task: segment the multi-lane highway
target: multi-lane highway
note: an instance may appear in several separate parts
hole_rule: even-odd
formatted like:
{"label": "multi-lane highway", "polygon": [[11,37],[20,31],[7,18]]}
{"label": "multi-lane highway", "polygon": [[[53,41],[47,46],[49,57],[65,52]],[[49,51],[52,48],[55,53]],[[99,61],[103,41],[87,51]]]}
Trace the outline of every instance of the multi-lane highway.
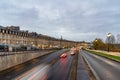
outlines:
{"label": "multi-lane highway", "polygon": [[3,80],[10,80],[19,75],[20,75],[29,70],[32,69],[32,68],[44,63],[45,64],[47,64],[51,62],[58,57],[64,52],[68,50],[61,50],[59,51],[58,51],[48,55],[49,56],[41,57],[40,57],[36,59],[31,60],[25,63],[18,66],[16,66],[7,70],[0,72],[0,80],[2,79]]}
{"label": "multi-lane highway", "polygon": [[[77,55],[75,55],[71,56],[69,51],[64,49],[65,50],[59,50],[61,51],[54,52],[48,55],[36,58],[24,63],[17,66],[15,66],[6,70],[0,72],[0,80],[68,80],[69,78],[70,72],[72,69],[73,60],[76,58],[77,58]],[[87,73],[85,65],[83,60],[82,59],[82,55],[88,63],[90,65],[96,76],[98,80],[120,80],[120,63],[103,57],[93,54],[92,54],[86,51],[82,50],[81,49],[80,54],[78,54],[78,59],[76,79],[79,80],[90,80],[89,77],[88,73]],[[64,53],[64,51],[67,55],[67,57],[65,58],[60,58],[60,55]]]}
{"label": "multi-lane highway", "polygon": [[71,56],[69,52],[68,51],[67,56],[66,58],[61,58],[53,65],[51,70],[48,75],[48,76],[52,76],[51,77],[47,79],[50,80],[68,80],[70,70],[72,63],[72,62],[75,57],[76,56]]}
{"label": "multi-lane highway", "polygon": [[70,70],[72,63],[72,62],[75,57],[76,56],[70,56],[69,52],[67,52],[67,58],[60,58],[60,55],[68,50],[61,50],[56,52],[55,52],[44,57],[40,57],[36,59],[34,59],[18,66],[13,67],[7,70],[0,72],[0,80],[67,80],[69,75]]}
{"label": "multi-lane highway", "polygon": [[96,55],[90,53],[83,50],[81,50],[81,53],[91,66],[95,72],[98,79],[101,80],[120,80],[120,63],[116,62],[106,58]]}
{"label": "multi-lane highway", "polygon": [[21,75],[15,78],[15,80],[68,80],[69,72],[71,67],[72,61],[74,58],[74,56],[70,56],[69,52],[67,52],[67,57],[65,58],[59,58],[53,65],[49,64],[42,64],[38,66],[37,66]]}

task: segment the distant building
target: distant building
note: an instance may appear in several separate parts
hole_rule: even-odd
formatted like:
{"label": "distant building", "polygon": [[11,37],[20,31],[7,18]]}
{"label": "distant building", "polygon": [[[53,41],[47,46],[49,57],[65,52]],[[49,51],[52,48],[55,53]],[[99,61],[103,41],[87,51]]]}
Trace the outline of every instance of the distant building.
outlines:
{"label": "distant building", "polygon": [[6,28],[6,29],[14,31],[20,31],[20,27],[18,26],[8,26],[4,28]]}
{"label": "distant building", "polygon": [[93,45],[91,42],[87,42],[83,41],[81,43],[80,41],[80,46],[86,48],[92,48],[92,44]]}
{"label": "distant building", "polygon": [[50,47],[63,45],[61,46],[65,47],[69,47],[74,45],[74,42],[73,41],[63,40],[61,41],[60,39],[56,39],[56,38],[45,35],[39,34],[35,32],[24,31],[20,30],[20,27],[18,26],[8,26],[6,27],[0,26],[0,44],[16,45],[22,45],[31,46],[29,45],[40,48],[45,48]]}

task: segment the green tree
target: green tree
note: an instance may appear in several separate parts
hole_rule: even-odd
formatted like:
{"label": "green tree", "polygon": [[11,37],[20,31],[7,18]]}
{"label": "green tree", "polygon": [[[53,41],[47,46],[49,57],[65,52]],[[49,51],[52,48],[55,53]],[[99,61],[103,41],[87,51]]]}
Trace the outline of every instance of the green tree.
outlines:
{"label": "green tree", "polygon": [[102,40],[102,39],[97,38],[99,39],[96,38],[93,42],[93,48],[96,50],[105,50],[106,49],[106,45]]}

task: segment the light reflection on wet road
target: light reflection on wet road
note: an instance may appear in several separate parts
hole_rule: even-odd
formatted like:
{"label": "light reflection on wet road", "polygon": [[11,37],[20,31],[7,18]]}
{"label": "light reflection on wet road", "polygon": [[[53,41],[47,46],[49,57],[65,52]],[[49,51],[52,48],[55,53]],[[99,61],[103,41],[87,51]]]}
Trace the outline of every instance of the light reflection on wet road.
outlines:
{"label": "light reflection on wet road", "polygon": [[50,67],[50,66],[46,64],[42,64],[28,71],[20,76],[14,79],[17,80],[44,80],[48,77],[47,76],[46,74],[47,74]]}
{"label": "light reflection on wet road", "polygon": [[[59,51],[58,51],[44,57],[40,57],[36,59],[32,60],[30,60],[30,61],[20,65],[21,66],[16,66],[2,72],[0,72],[0,80],[12,80],[20,76],[30,70],[42,64],[50,64],[52,62],[55,64],[51,64],[50,67],[50,71],[47,72],[46,75],[43,76],[43,80],[51,80],[55,79],[54,80],[57,78],[54,79],[55,74],[56,75],[63,74],[61,75],[66,74],[64,77],[68,75],[67,73],[69,72],[70,64],[71,66],[73,55],[72,58],[69,54],[67,58],[62,60],[60,59],[60,55],[65,52],[69,50],[61,50]],[[38,72],[40,70],[39,68]],[[53,73],[53,75],[50,74]],[[57,80],[59,80],[58,77]],[[40,73],[39,75],[41,75]],[[34,80],[36,80],[35,78]],[[63,72],[60,72],[61,71]],[[50,79],[47,79],[48,78]]]}
{"label": "light reflection on wet road", "polygon": [[68,80],[68,78],[69,72],[71,67],[72,61],[74,58],[74,56],[70,56],[68,52],[67,57],[68,58],[62,58],[56,63],[52,66],[52,71],[51,69],[52,72],[48,74],[48,76],[51,75],[51,77],[47,80]]}
{"label": "light reflection on wet road", "polygon": [[67,52],[67,57],[65,58],[59,58],[57,62],[55,64],[51,65],[48,66],[48,64],[44,65],[41,67],[41,65],[40,65],[37,67],[23,74],[17,78],[15,79],[18,80],[68,80],[68,77],[72,62],[72,61],[74,58],[74,56],[71,56],[69,52]]}

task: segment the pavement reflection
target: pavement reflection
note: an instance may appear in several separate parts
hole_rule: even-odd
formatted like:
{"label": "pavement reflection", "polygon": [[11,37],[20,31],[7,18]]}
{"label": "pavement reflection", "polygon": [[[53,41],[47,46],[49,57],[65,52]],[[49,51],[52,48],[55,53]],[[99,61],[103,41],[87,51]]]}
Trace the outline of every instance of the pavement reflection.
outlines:
{"label": "pavement reflection", "polygon": [[50,67],[47,63],[47,65],[45,64],[41,64],[43,65],[40,65],[34,68],[27,72],[23,74],[14,80],[46,80],[47,75],[46,75],[48,72]]}

